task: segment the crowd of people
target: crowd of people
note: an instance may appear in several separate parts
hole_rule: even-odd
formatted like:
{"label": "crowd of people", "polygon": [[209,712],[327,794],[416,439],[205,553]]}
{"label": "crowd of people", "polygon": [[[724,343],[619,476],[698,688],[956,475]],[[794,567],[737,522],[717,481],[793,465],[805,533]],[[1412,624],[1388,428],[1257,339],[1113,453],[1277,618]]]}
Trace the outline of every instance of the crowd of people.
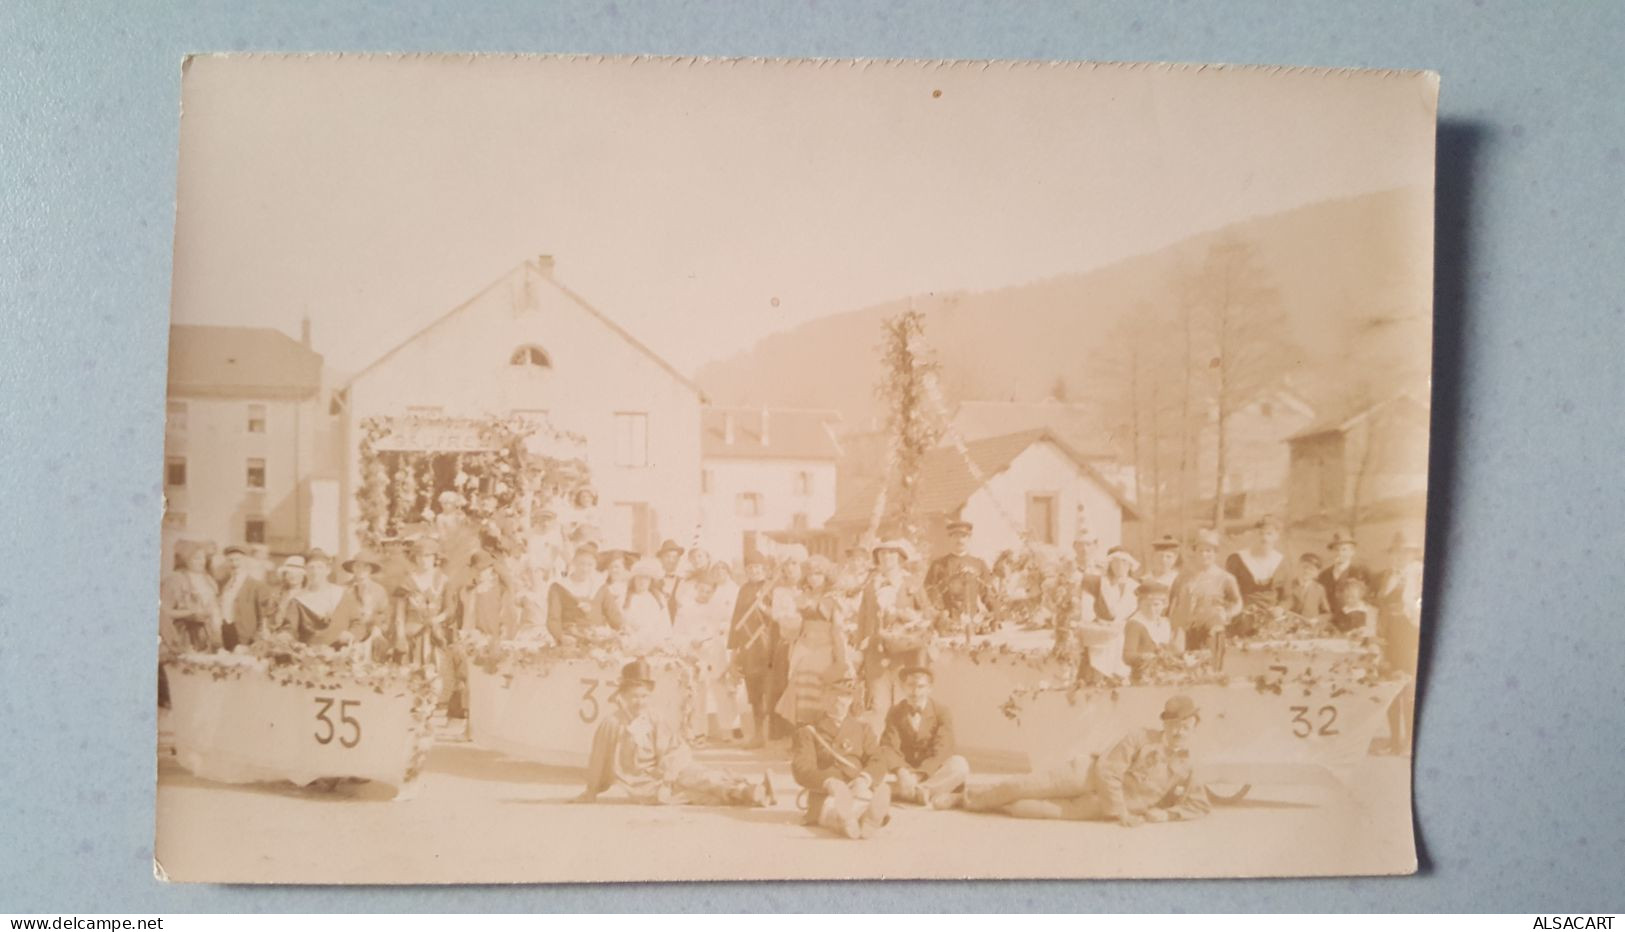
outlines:
{"label": "crowd of people", "polygon": [[[437,677],[447,718],[466,718],[466,642],[471,638],[605,649],[631,658],[669,650],[697,660],[701,735],[647,707],[653,679],[640,659],[624,669],[615,713],[603,722],[594,741],[586,800],[618,787],[633,799],[763,805],[776,798],[770,779],[753,784],[697,765],[688,752],[694,740],[738,742],[754,747],[788,739],[793,772],[807,792],[809,822],[858,838],[884,826],[893,797],[936,809],[957,806],[1028,816],[1135,820],[1193,817],[1203,811],[1201,795],[1175,761],[1198,714],[1185,704],[1169,704],[1160,731],[1130,734],[1117,750],[1062,773],[1044,774],[967,794],[968,765],[954,750],[951,712],[933,698],[932,644],[1017,628],[1053,631],[1054,652],[1076,659],[1079,677],[1090,684],[1128,684],[1160,661],[1192,656],[1221,667],[1227,644],[1237,638],[1347,636],[1380,645],[1391,668],[1414,672],[1419,631],[1420,549],[1396,536],[1382,572],[1360,563],[1352,534],[1337,532],[1325,549],[1292,559],[1280,551],[1281,526],[1271,517],[1256,522],[1245,545],[1221,560],[1222,539],[1212,530],[1197,531],[1186,546],[1166,534],[1141,559],[1123,546],[1100,551],[1087,539],[1066,557],[1032,548],[999,554],[991,566],[968,550],[974,528],[962,520],[947,524],[948,551],[924,562],[907,539],[889,539],[828,559],[794,544],[747,555],[737,569],[669,539],[647,554],[603,547],[590,517],[597,495],[583,488],[561,504],[535,507],[518,549],[498,547],[455,498],[443,498],[436,519],[390,542],[384,555],[365,550],[339,562],[318,548],[271,563],[263,549],[182,541],[162,587],[161,636],[176,651],[237,650],[271,638],[349,654],[359,662],[423,668]],[[1390,715],[1396,752],[1409,744],[1409,688]]]}

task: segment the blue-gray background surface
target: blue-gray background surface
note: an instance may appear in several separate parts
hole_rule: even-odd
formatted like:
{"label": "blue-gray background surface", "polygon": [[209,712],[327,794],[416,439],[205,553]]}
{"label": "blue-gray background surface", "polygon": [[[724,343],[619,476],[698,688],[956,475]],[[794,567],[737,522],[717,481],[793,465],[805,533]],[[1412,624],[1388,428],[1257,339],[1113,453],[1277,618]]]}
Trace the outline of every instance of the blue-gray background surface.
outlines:
{"label": "blue-gray background surface", "polygon": [[[0,688],[0,911],[985,909],[990,910],[1621,910],[1625,869],[1625,696],[1620,554],[1625,553],[1621,353],[1625,348],[1625,76],[1625,4],[1612,0],[1559,3],[1401,2],[844,3],[831,0],[746,4],[473,0],[251,4],[0,0]],[[1442,74],[1437,347],[1427,630],[1415,804],[1425,867],[1411,878],[1289,881],[622,885],[500,888],[312,889],[163,885],[152,880],[153,630],[180,61],[184,52],[221,50],[541,51],[776,56],[1169,60],[1437,69]]]}

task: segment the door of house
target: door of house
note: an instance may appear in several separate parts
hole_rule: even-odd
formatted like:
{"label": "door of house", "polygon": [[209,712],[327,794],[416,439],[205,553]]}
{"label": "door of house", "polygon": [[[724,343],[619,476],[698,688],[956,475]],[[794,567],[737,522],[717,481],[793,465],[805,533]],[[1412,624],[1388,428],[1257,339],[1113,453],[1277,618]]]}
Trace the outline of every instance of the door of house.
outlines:
{"label": "door of house", "polygon": [[654,534],[652,510],[646,502],[616,502],[614,506],[614,521],[612,527],[608,528],[609,536],[608,545],[618,549],[625,549],[642,554],[651,552],[654,545],[650,542]]}
{"label": "door of house", "polygon": [[1030,540],[1037,543],[1052,544],[1057,543],[1056,524],[1057,496],[1053,493],[1028,493],[1026,500],[1026,528]]}

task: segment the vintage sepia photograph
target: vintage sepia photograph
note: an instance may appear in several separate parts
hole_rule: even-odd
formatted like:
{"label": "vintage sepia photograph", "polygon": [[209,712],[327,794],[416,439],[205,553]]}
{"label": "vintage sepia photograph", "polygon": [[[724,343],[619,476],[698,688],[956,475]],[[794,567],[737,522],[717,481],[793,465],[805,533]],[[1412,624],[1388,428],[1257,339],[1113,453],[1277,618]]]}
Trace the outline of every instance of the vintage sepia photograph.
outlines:
{"label": "vintage sepia photograph", "polygon": [[818,879],[1208,877],[1406,874],[1416,871],[1411,794],[1430,427],[1436,74],[1421,72],[1148,64],[480,56],[220,55],[189,58],[183,78],[157,618],[156,874],[173,882],[341,884]]}

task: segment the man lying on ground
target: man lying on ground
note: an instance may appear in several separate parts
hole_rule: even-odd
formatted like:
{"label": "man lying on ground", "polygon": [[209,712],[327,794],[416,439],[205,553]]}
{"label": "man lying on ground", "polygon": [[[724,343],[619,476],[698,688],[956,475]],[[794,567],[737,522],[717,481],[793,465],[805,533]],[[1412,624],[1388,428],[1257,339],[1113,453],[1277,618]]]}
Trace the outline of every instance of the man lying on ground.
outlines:
{"label": "man lying on ground", "polygon": [[746,806],[768,806],[776,802],[768,775],[759,784],[694,762],[691,750],[676,729],[648,707],[654,688],[653,674],[647,662],[638,660],[624,666],[611,710],[595,734],[589,758],[586,788],[575,802],[595,802],[602,793],[621,788],[631,802],[646,804],[684,804]]}
{"label": "man lying on ground", "polygon": [[1139,729],[1120,740],[1106,755],[1095,755],[1087,762],[1080,756],[1052,772],[1028,775],[966,792],[965,809],[977,811],[998,811],[1016,817],[1112,821],[1129,828],[1143,823],[1198,819],[1212,807],[1205,787],[1193,780],[1187,738],[1200,721],[1198,709],[1188,695],[1169,698],[1161,715],[1162,729]]}

